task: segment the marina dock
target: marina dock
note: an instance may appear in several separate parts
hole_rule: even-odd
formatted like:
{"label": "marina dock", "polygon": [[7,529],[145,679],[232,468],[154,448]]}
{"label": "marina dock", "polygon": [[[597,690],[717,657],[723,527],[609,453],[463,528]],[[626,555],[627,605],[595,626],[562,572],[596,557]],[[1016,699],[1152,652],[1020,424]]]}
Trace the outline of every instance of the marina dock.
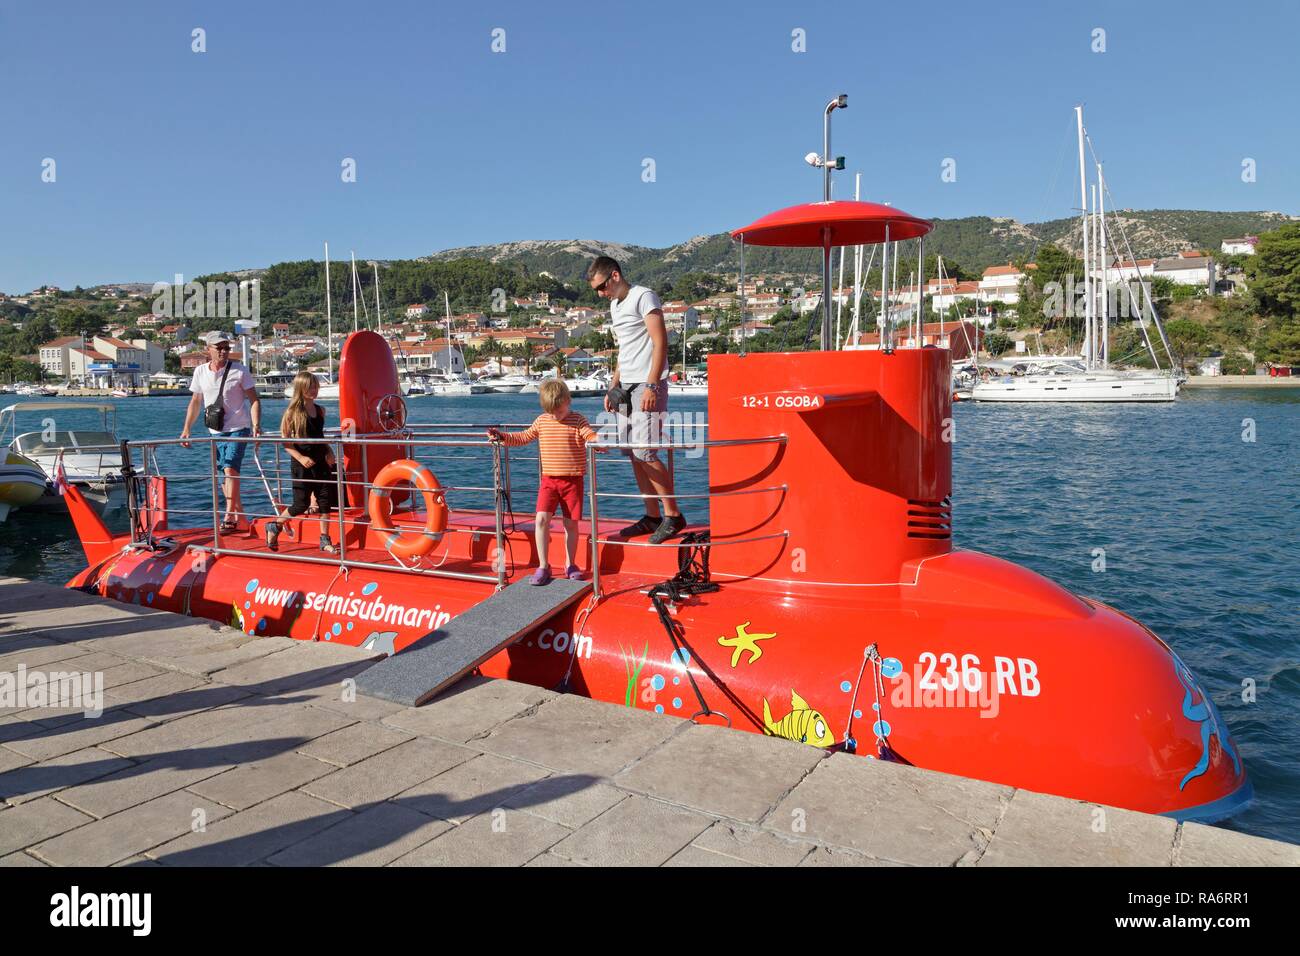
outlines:
{"label": "marina dock", "polygon": [[1086,803],[719,728],[508,681],[470,676],[422,707],[408,707],[355,693],[355,678],[378,657],[353,647],[250,635],[197,618],[103,600],[45,584],[0,578],[0,674],[72,672],[102,674],[102,714],[13,706],[0,711],[0,866],[235,865],[861,865],[962,866],[1049,865],[1300,865],[1300,847],[1219,828]]}

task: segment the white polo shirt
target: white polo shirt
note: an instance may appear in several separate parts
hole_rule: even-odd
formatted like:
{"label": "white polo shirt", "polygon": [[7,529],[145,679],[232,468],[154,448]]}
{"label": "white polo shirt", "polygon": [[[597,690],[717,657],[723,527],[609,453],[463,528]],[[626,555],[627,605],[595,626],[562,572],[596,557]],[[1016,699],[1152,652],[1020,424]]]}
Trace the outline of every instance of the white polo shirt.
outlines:
{"label": "white polo shirt", "polygon": [[[662,308],[661,300],[653,290],[640,285],[632,287],[623,300],[610,300],[611,326],[618,348],[618,364],[620,384],[647,382],[653,357],[653,343],[646,326],[646,316],[652,311]],[[667,378],[669,374],[667,356],[659,379]]]}
{"label": "white polo shirt", "polygon": [[[252,374],[239,362],[231,361],[222,399],[225,411],[222,431],[228,432],[251,427],[251,416],[245,397],[244,390],[254,388],[255,384]],[[195,368],[190,389],[192,393],[201,394],[205,408],[216,403],[222,376],[227,371],[224,367],[218,372],[213,372],[208,361]]]}

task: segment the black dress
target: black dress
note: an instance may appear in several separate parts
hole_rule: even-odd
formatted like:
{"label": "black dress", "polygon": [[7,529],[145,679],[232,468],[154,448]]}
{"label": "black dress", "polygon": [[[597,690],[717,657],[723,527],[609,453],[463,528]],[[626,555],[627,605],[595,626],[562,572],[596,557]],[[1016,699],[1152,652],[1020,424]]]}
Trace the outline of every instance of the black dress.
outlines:
{"label": "black dress", "polygon": [[[293,501],[287,512],[292,516],[297,516],[309,511],[311,495],[315,494],[318,507],[322,516],[337,506],[337,480],[334,468],[326,463],[326,455],[332,450],[327,443],[296,442],[290,447],[312,460],[312,466],[306,469],[295,459],[291,459],[291,472],[293,487]],[[317,415],[307,420],[306,437],[320,439],[324,437],[325,409],[317,404]]]}

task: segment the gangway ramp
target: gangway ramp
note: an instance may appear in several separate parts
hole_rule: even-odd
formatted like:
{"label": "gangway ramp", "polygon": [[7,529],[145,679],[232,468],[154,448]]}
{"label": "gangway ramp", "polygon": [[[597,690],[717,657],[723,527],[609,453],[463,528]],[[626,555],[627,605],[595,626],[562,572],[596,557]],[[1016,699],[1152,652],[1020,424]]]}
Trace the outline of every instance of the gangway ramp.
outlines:
{"label": "gangway ramp", "polygon": [[418,706],[428,701],[541,623],[592,590],[591,582],[556,578],[544,586],[534,586],[526,579],[511,584],[401,651],[377,663],[357,676],[357,689],[360,693],[407,706]]}

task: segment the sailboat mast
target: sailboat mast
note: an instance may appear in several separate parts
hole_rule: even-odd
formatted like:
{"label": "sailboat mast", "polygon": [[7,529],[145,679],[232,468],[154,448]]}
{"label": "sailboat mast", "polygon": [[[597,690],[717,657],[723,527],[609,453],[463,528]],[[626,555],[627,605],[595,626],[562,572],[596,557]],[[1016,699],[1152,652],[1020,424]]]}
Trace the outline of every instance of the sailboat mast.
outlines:
{"label": "sailboat mast", "polygon": [[1104,175],[1101,163],[1097,163],[1097,179],[1098,215],[1101,270],[1101,323],[1102,368],[1108,368],[1110,348],[1109,337],[1109,325],[1111,308],[1108,275],[1109,262],[1107,236],[1105,221]]}
{"label": "sailboat mast", "polygon": [[448,292],[444,290],[445,313],[446,317],[447,335],[448,364],[447,373],[450,377],[453,370],[453,360],[451,343],[452,339],[452,326]]}
{"label": "sailboat mast", "polygon": [[357,319],[356,314],[356,250],[352,251],[352,332],[356,332],[356,323]]}
{"label": "sailboat mast", "polygon": [[330,264],[328,246],[328,242],[325,242],[325,265],[327,320],[327,348],[329,375],[329,382],[333,384],[334,378],[332,350],[332,319],[330,277]]}
{"label": "sailboat mast", "polygon": [[376,314],[377,328],[378,332],[382,335],[382,316],[380,311],[379,268],[379,264],[376,260],[373,264],[375,271]]}
{"label": "sailboat mast", "polygon": [[1079,171],[1080,177],[1080,202],[1083,250],[1085,319],[1084,350],[1085,365],[1089,370],[1095,366],[1091,349],[1093,317],[1089,263],[1090,261],[1088,201],[1084,147],[1084,129],[1082,117],[1082,105],[1075,107],[1077,122]]}
{"label": "sailboat mast", "polygon": [[[852,314],[851,329],[852,339],[855,345],[860,314],[861,297],[863,246],[859,243],[855,248],[854,283],[854,305]],[[860,200],[860,184],[861,176],[860,172],[855,174],[855,201]],[[841,340],[840,347],[845,344],[845,340]]]}

